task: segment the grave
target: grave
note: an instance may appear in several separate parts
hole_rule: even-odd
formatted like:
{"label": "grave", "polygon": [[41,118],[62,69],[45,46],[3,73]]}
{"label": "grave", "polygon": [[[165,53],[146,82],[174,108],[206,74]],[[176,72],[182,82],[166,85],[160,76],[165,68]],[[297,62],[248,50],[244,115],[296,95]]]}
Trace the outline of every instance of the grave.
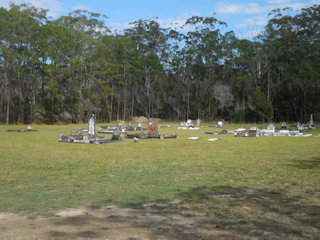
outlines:
{"label": "grave", "polygon": [[121,131],[122,130],[118,129],[114,131],[112,136],[112,140],[115,141],[121,141],[122,140],[121,137]]}
{"label": "grave", "polygon": [[92,114],[88,121],[88,134],[91,135],[96,135],[96,119],[94,114]]}
{"label": "grave", "polygon": [[[94,115],[93,113],[89,118],[88,123],[88,127],[87,131],[83,130],[72,131],[72,133],[79,133],[76,135],[72,135],[74,134],[68,135],[64,135],[60,133],[58,138],[58,142],[77,143],[81,143],[90,144],[88,143],[95,144],[103,144],[117,141],[121,141],[121,132],[119,129],[115,135],[113,131],[113,134],[112,139],[108,139],[107,140],[105,132],[103,136],[101,136],[97,135],[96,130],[96,119]],[[119,134],[120,131],[120,136]]]}
{"label": "grave", "polygon": [[219,141],[223,139],[218,138],[211,138],[207,140],[210,141]]}
{"label": "grave", "polygon": [[39,130],[36,130],[32,129],[32,126],[28,126],[27,129],[23,129],[11,130],[6,130],[9,132],[34,132]]}
{"label": "grave", "polygon": [[149,127],[148,135],[151,136],[158,136],[159,135],[158,132],[158,126],[155,124],[151,124]]}
{"label": "grave", "polygon": [[130,138],[145,139],[162,139],[177,138],[177,135],[160,135],[158,132],[158,126],[156,124],[152,124],[149,126],[149,130],[147,134],[142,132],[143,133],[130,134],[126,133],[126,138]]}
{"label": "grave", "polygon": [[256,129],[258,128],[254,126],[250,127],[248,126],[245,128],[240,128],[235,131],[234,134],[235,137],[260,137],[261,135],[261,133],[259,129]]}
{"label": "grave", "polygon": [[138,123],[138,127],[135,129],[138,131],[143,131],[148,130],[148,128],[144,128],[142,123]]}
{"label": "grave", "polygon": [[194,124],[194,122],[190,119],[188,119],[187,122],[181,122],[181,127],[178,127],[178,129],[186,129],[193,130],[197,130],[201,129],[199,127],[195,127]]}
{"label": "grave", "polygon": [[219,132],[215,131],[209,132],[205,132],[205,134],[215,134],[213,135],[220,134],[234,134],[234,131],[228,131],[226,127],[224,126],[222,130]]}
{"label": "grave", "polygon": [[287,127],[287,123],[286,122],[282,122],[281,127],[281,129],[286,129]]}
{"label": "grave", "polygon": [[261,130],[261,135],[264,136],[273,136],[275,132],[275,126],[273,124],[269,124],[267,128],[268,129],[265,129]]}
{"label": "grave", "polygon": [[127,127],[126,128],[127,131],[134,131],[135,129],[133,126],[132,122],[129,122]]}

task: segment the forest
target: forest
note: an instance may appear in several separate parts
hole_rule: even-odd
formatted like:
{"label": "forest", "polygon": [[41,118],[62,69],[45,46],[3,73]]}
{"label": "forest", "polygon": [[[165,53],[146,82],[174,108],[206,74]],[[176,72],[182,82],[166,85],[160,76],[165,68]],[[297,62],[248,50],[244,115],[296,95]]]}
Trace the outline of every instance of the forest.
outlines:
{"label": "forest", "polygon": [[276,9],[271,12],[268,23],[260,34],[253,39],[239,39],[233,31],[223,31],[228,24],[213,17],[193,16],[186,21],[182,29],[162,28],[156,19],[138,20],[130,23],[130,28],[120,31],[112,30],[106,25],[107,17],[100,14],[81,10],[71,12],[66,16],[52,19],[47,16],[47,10],[24,4],[20,5],[11,4],[9,8],[0,8],[0,122],[8,124],[17,123],[43,123],[52,124],[61,122],[84,123],[93,112],[100,122],[131,119],[132,116],[142,116],[176,121],[197,118],[208,121],[219,119],[236,122],[295,121],[308,121],[311,113],[316,121],[320,121],[320,5],[314,5],[294,13],[288,9]]}

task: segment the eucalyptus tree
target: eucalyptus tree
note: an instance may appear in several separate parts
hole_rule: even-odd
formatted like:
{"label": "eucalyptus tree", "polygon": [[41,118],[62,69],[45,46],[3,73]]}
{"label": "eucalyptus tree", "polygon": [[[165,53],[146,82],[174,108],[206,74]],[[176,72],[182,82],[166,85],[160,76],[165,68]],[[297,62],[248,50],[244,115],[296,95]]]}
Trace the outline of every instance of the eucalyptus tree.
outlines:
{"label": "eucalyptus tree", "polygon": [[50,24],[62,27],[67,28],[72,37],[68,41],[69,55],[68,53],[69,59],[68,64],[70,73],[65,80],[68,80],[73,90],[69,96],[69,101],[77,104],[77,111],[73,114],[77,116],[78,121],[80,121],[86,117],[89,113],[93,112],[97,114],[99,110],[95,106],[91,101],[97,98],[95,93],[97,80],[96,77],[98,65],[97,59],[95,55],[95,50],[98,43],[98,38],[110,30],[105,25],[104,20],[106,16],[84,10],[77,10],[68,14],[68,16],[62,16]]}
{"label": "eucalyptus tree", "polygon": [[137,46],[139,60],[143,70],[139,85],[142,87],[140,89],[145,99],[143,102],[145,114],[148,118],[152,116],[152,110],[153,102],[155,98],[154,86],[160,76],[163,69],[162,63],[166,62],[167,56],[167,30],[160,27],[159,23],[154,20],[139,20],[132,23],[131,22],[132,28],[125,30],[125,34],[136,42]]}
{"label": "eucalyptus tree", "polygon": [[270,20],[262,37],[264,45],[268,50],[270,60],[269,74],[275,78],[271,82],[268,76],[268,93],[270,90],[270,82],[274,84],[273,93],[273,102],[276,107],[276,115],[277,119],[285,118],[289,120],[307,120],[307,116],[314,107],[314,99],[317,99],[319,91],[318,87],[319,72],[315,66],[319,63],[319,26],[319,19],[318,15],[320,7],[316,5],[302,10],[300,14],[293,16],[287,13],[288,9],[277,9],[272,12],[273,16]]}
{"label": "eucalyptus tree", "polygon": [[[191,97],[193,106],[192,109],[198,111],[192,113],[192,117],[198,117],[203,116],[204,108],[210,109],[212,101],[211,101],[214,96],[212,93],[213,87],[218,78],[220,67],[223,63],[223,57],[222,52],[223,48],[222,43],[222,35],[220,31],[221,27],[226,26],[226,23],[220,21],[213,17],[204,17],[194,16],[186,20],[184,27],[189,30],[185,36],[186,50],[187,54],[188,54],[186,66],[187,72],[187,83],[186,81],[188,95],[187,108],[187,116],[189,119],[190,111],[190,97]],[[207,98],[205,97],[211,94],[211,97]],[[197,102],[193,100],[197,98]],[[193,96],[191,96],[192,92],[193,90]]]}
{"label": "eucalyptus tree", "polygon": [[[10,122],[11,105],[15,97],[18,96],[18,108],[14,109],[18,116],[17,121],[23,121],[23,107],[29,98],[31,102],[31,114],[34,111],[36,90],[36,70],[31,66],[38,58],[32,53],[36,48],[37,40],[36,42],[37,36],[41,22],[46,18],[46,11],[41,9],[39,10],[26,4],[18,5],[11,4],[9,11],[1,7],[0,22],[0,39],[2,70],[3,78],[4,94],[6,105],[6,124]],[[32,92],[32,96],[28,96],[28,91]],[[32,114],[29,121],[32,120]]]}

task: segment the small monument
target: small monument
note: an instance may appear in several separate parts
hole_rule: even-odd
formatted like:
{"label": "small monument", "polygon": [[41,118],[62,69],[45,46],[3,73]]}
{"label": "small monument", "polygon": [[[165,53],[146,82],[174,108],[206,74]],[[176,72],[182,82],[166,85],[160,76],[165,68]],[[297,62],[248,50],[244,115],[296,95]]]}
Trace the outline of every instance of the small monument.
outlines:
{"label": "small monument", "polygon": [[96,135],[96,119],[94,114],[92,114],[88,121],[88,134],[91,135]]}
{"label": "small monument", "polygon": [[187,122],[186,126],[187,124],[187,127],[194,127],[194,124],[191,119],[188,119]]}
{"label": "small monument", "polygon": [[223,121],[218,121],[218,128],[222,128],[223,126]]}

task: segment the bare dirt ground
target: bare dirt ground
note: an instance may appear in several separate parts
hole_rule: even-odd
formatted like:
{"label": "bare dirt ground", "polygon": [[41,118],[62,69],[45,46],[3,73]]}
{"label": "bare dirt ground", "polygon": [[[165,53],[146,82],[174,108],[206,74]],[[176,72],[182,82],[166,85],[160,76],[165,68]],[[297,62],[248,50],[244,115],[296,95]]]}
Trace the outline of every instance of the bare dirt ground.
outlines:
{"label": "bare dirt ground", "polygon": [[102,209],[69,209],[65,211],[57,213],[55,217],[30,219],[30,218],[13,214],[0,214],[0,240],[12,240],[21,239],[25,240],[54,239],[60,240],[67,239],[90,239],[105,240],[109,239],[122,240],[138,240],[157,239],[161,240],[174,239],[188,240],[195,239],[258,239],[230,231],[221,229],[220,226],[210,222],[208,218],[203,216],[197,217],[188,217],[177,214],[157,214],[142,210],[123,208],[119,208],[114,206],[110,206]]}

